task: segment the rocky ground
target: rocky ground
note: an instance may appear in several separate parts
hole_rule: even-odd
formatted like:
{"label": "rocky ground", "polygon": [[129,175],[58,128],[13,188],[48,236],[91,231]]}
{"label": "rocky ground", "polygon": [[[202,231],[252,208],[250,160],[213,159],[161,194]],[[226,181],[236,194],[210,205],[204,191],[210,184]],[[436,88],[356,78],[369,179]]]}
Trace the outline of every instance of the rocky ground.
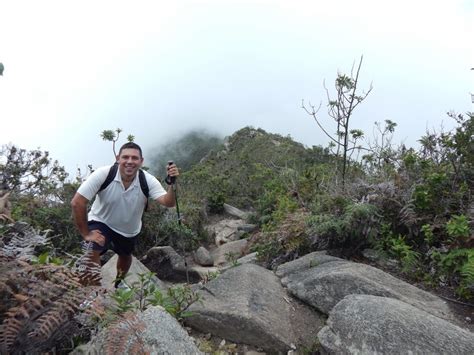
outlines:
{"label": "rocky ground", "polygon": [[384,271],[417,287],[444,299],[447,303],[452,312],[456,315],[460,323],[472,332],[474,332],[474,300],[470,302],[459,298],[456,294],[454,288],[446,285],[440,285],[436,288],[422,281],[411,278],[400,270],[396,263],[390,264],[382,263],[361,257],[362,258],[354,258],[353,261],[365,263],[378,268]]}
{"label": "rocky ground", "polygon": [[[400,272],[396,262],[385,263],[368,257],[349,261],[332,256],[324,252],[316,252],[279,266],[276,270],[270,271],[258,265],[252,255],[242,256],[245,252],[247,229],[253,228],[241,219],[216,217],[208,227],[213,240],[197,258],[197,253],[188,255],[188,268],[195,292],[200,293],[201,300],[187,309],[194,314],[181,325],[189,336],[171,342],[168,346],[173,346],[182,341],[190,350],[194,347],[205,353],[218,354],[236,353],[249,355],[275,351],[286,353],[318,353],[323,347],[328,353],[337,354],[351,348],[363,351],[369,349],[399,349],[441,352],[452,349],[465,354],[467,349],[474,348],[473,327],[473,306],[459,302],[449,288],[435,290],[408,278]],[[157,285],[164,288],[185,283],[185,264],[182,257],[170,247],[154,247],[137,264],[137,272],[148,268],[158,275]],[[103,267],[103,279],[111,278],[114,268]],[[196,282],[208,273],[220,273],[217,278]],[[159,332],[149,331],[159,337]],[[432,296],[439,295],[442,299]]]}

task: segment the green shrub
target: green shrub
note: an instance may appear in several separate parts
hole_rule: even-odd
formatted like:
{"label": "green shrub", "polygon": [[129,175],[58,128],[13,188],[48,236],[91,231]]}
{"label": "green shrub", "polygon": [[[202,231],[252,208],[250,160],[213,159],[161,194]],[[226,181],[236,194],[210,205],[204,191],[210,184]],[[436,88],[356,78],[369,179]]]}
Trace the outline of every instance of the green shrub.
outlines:
{"label": "green shrub", "polygon": [[463,248],[461,249],[454,249],[446,253],[441,253],[439,252],[433,253],[432,258],[438,265],[441,275],[446,275],[453,283],[454,276],[458,276],[460,280],[456,289],[457,292],[460,296],[468,299],[474,297],[474,249],[467,249]]}
{"label": "green shrub", "polygon": [[274,228],[265,230],[251,237],[249,245],[250,250],[257,253],[257,260],[265,262],[268,267],[273,268],[284,262],[292,260],[311,251],[311,241],[308,232],[307,223],[308,213],[303,210],[299,210],[287,214],[284,218],[281,223]]}
{"label": "green shrub", "polygon": [[115,303],[107,309],[106,316],[106,321],[110,322],[118,316],[131,310],[135,310],[143,311],[149,307],[159,305],[178,320],[180,320],[191,315],[186,309],[193,303],[199,300],[199,295],[192,290],[190,286],[177,286],[168,288],[165,293],[158,289],[152,280],[155,274],[151,272],[138,274],[138,281],[129,284],[126,280],[122,281],[128,288],[118,288],[111,296]]}
{"label": "green shrub", "polygon": [[69,202],[65,203],[61,202],[48,203],[41,199],[36,198],[30,195],[17,196],[13,202],[12,217],[16,220],[23,221],[40,230],[50,230],[51,240],[53,248],[58,250],[58,252],[63,253],[75,254],[81,251],[81,238],[76,228],[72,218],[72,211]]}
{"label": "green shrub", "polygon": [[[377,207],[373,205],[365,203],[358,203],[356,204],[347,204],[344,208],[341,215],[335,214],[321,214],[310,217],[308,221],[310,233],[319,245],[318,249],[323,248],[340,248],[344,249],[351,254],[358,252],[363,247],[369,244],[373,237],[377,232],[377,223],[380,218]],[[331,208],[334,212],[339,210]],[[339,203],[347,203],[340,200]]]}
{"label": "green shrub", "polygon": [[404,236],[398,235],[394,238],[390,239],[390,246],[389,253],[400,261],[402,265],[402,271],[408,273],[406,272],[411,272],[417,269],[420,257],[420,253],[414,251],[412,247],[406,243]]}
{"label": "green shrub", "polygon": [[463,215],[458,216],[454,214],[446,225],[446,230],[448,234],[452,241],[459,240],[463,240],[467,239],[470,235],[470,231],[469,224],[467,217]]}
{"label": "green shrub", "polygon": [[435,241],[435,237],[433,232],[433,228],[430,224],[426,224],[421,227],[421,230],[424,236],[424,240],[427,245],[429,246],[433,245]]}
{"label": "green shrub", "polygon": [[207,196],[207,200],[209,212],[215,214],[220,214],[224,212],[224,204],[226,201],[226,197],[224,192],[220,191],[217,191]]}

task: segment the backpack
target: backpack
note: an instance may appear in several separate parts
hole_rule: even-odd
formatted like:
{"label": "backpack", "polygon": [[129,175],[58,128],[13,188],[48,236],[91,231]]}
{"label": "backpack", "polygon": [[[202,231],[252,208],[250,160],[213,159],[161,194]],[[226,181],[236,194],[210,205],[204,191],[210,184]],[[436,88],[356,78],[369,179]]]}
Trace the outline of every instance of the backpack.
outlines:
{"label": "backpack", "polygon": [[[104,182],[103,183],[100,187],[98,192],[99,192],[107,188],[114,179],[117,173],[118,169],[118,164],[117,162],[112,165]],[[140,185],[142,192],[145,196],[147,199],[145,207],[145,211],[149,210],[148,209],[149,188],[143,170],[139,169],[139,179]]]}

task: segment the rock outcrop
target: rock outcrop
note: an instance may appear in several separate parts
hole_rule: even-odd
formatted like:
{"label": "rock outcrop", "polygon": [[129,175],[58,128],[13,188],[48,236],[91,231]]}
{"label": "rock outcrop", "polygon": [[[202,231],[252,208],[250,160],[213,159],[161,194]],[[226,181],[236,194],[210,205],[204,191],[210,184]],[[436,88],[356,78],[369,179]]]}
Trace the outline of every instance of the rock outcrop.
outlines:
{"label": "rock outcrop", "polygon": [[202,354],[193,341],[193,340],[181,326],[175,318],[174,318],[162,308],[157,306],[149,308],[143,312],[137,312],[133,316],[129,316],[101,331],[87,344],[75,349],[74,354],[103,354],[107,353],[130,354],[144,353],[157,355],[160,354]]}
{"label": "rock outcrop", "polygon": [[285,352],[291,349],[296,345],[310,346],[324,323],[322,317],[308,307],[301,305],[297,307],[292,305],[291,298],[285,291],[281,285],[278,278],[269,270],[253,264],[244,264],[230,269],[215,279],[206,284],[201,290],[202,302],[193,303],[188,310],[194,314],[186,320],[186,324],[205,333],[211,333],[234,342],[256,346],[270,352]]}
{"label": "rock outcrop", "polygon": [[143,264],[150,270],[155,273],[160,279],[173,282],[186,282],[188,276],[191,283],[199,282],[201,279],[200,273],[185,265],[185,259],[180,255],[170,246],[165,246],[161,247],[152,247],[142,259]]}
{"label": "rock outcrop", "polygon": [[325,353],[333,354],[474,354],[474,334],[444,320],[401,301],[391,298],[366,295],[349,295],[337,304],[332,310],[326,326],[318,333],[318,338]]}
{"label": "rock outcrop", "polygon": [[232,260],[236,260],[242,256],[247,245],[247,239],[242,239],[223,244],[219,247],[215,249],[210,253],[214,261],[215,266],[221,265],[232,262]]}
{"label": "rock outcrop", "polygon": [[[284,275],[282,282],[294,296],[313,306],[324,313],[329,314],[333,307],[347,295],[356,294],[363,294],[394,298],[402,301],[438,317],[451,321],[457,321],[445,301],[431,294],[390,275],[379,269],[363,264],[351,262],[318,253],[311,253],[300,259],[278,268],[277,275]],[[294,268],[294,273],[289,271]]]}
{"label": "rock outcrop", "polygon": [[207,249],[202,246],[198,248],[194,254],[194,261],[198,264],[202,266],[212,266],[214,265],[214,261],[210,253]]}

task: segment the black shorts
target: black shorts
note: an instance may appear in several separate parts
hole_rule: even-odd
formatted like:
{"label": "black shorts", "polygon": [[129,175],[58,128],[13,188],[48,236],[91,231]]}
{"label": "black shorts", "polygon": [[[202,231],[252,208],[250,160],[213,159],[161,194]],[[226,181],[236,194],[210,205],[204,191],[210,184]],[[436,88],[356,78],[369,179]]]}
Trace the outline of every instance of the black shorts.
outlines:
{"label": "black shorts", "polygon": [[134,250],[136,240],[136,236],[134,237],[125,237],[111,229],[104,223],[92,220],[88,222],[89,230],[100,230],[106,241],[103,247],[93,241],[93,250],[100,251],[102,256],[108,249],[113,250],[116,254],[121,255],[131,255]]}

